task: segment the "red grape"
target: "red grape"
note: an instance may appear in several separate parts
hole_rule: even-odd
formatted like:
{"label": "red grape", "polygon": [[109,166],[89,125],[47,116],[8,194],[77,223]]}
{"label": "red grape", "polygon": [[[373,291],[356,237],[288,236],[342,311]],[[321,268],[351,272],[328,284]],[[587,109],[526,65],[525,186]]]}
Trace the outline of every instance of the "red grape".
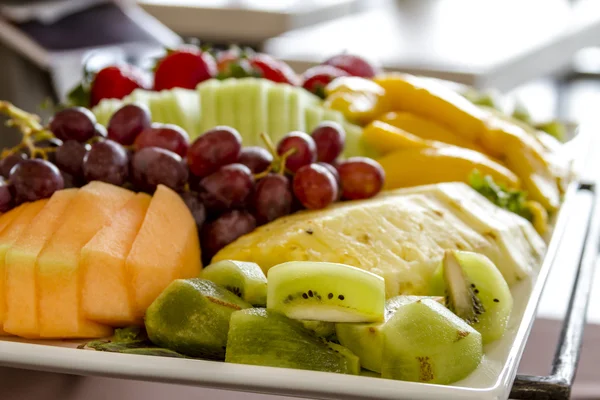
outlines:
{"label": "red grape", "polygon": [[85,179],[89,182],[94,180],[101,181],[115,185],[120,186],[124,184],[128,177],[128,170],[129,166],[128,159],[128,152],[118,143],[111,140],[107,140],[100,142],[95,142],[85,156],[83,161],[82,168]]}
{"label": "red grape", "polygon": [[0,214],[9,211],[13,206],[13,196],[10,187],[4,179],[0,177]]}
{"label": "red grape", "polygon": [[89,145],[72,140],[70,140],[63,143],[63,145],[57,148],[55,156],[55,164],[62,170],[76,177],[82,177],[83,173],[82,166],[84,157],[90,149]]}
{"label": "red grape", "polygon": [[162,184],[176,191],[181,191],[187,182],[188,178],[188,171],[185,164],[179,155],[168,150],[155,147],[147,147],[133,154],[131,165],[132,179],[135,186],[141,190],[153,193],[158,185]]}
{"label": "red grape", "polygon": [[[48,162],[55,163],[55,158],[56,152],[54,151],[64,143],[56,138],[48,138],[50,139],[45,139],[35,142],[35,147],[39,149],[46,150],[51,149],[46,154]],[[24,152],[28,157],[32,157],[31,156],[29,149],[25,148]]]}
{"label": "red grape", "polygon": [[124,145],[129,145],[133,144],[137,136],[145,129],[151,126],[151,119],[150,112],[145,105],[137,104],[129,104],[124,106],[114,113],[109,121],[107,129],[108,133],[108,138]]}
{"label": "red grape", "polygon": [[252,204],[253,211],[258,223],[263,224],[271,221],[291,213],[292,209],[293,196],[291,191],[291,187],[288,177],[281,175],[272,173],[258,181],[254,194]]}
{"label": "red grape", "polygon": [[106,128],[102,125],[98,123],[96,123],[95,126],[95,132],[94,137],[103,138],[107,138],[108,134],[108,132]]}
{"label": "red grape", "polygon": [[222,215],[215,220],[204,225],[201,234],[201,241],[203,258],[207,264],[218,251],[238,238],[252,231],[256,228],[256,220],[251,214],[245,211],[233,210]]}
{"label": "red grape", "polygon": [[296,149],[294,153],[287,157],[285,167],[294,173],[301,167],[312,163],[316,161],[316,145],[313,139],[305,133],[297,131],[289,133],[281,139],[277,147],[277,153],[281,156],[292,149]]}
{"label": "red grape", "polygon": [[273,161],[273,157],[270,152],[263,148],[258,146],[251,146],[249,147],[242,148],[237,162],[241,164],[245,165],[253,172],[251,173],[257,174],[266,170],[270,166]]}
{"label": "red grape", "polygon": [[204,206],[199,197],[198,193],[190,191],[186,191],[180,195],[189,209],[197,225],[198,229],[201,229],[206,219],[206,211]]}
{"label": "red grape", "polygon": [[352,157],[338,164],[338,170],[342,184],[342,197],[349,200],[364,199],[372,197],[381,191],[385,178],[385,174],[383,169],[379,163],[372,159],[364,157]]}
{"label": "red grape", "polygon": [[49,128],[56,137],[57,138],[63,141],[70,140],[75,140],[81,142],[85,142],[93,137],[96,131],[96,118],[92,112],[82,107],[74,107],[72,108],[64,109],[55,114],[51,120]]}
{"label": "red grape", "polygon": [[134,144],[136,150],[148,147],[159,147],[174,152],[180,156],[185,157],[187,153],[189,145],[189,137],[186,131],[178,126],[170,124],[153,123],[150,127],[145,128],[136,138]]}
{"label": "red grape", "polygon": [[241,149],[241,145],[242,139],[239,133],[233,128],[225,126],[217,126],[197,138],[191,145],[187,154],[187,160],[191,173],[200,177],[204,177],[213,173],[222,166],[237,162]]}
{"label": "red grape", "polygon": [[72,188],[76,188],[82,186],[82,184],[81,179],[77,179],[72,175],[68,173],[61,170],[60,173],[63,179],[64,183],[64,188],[67,189]]}
{"label": "red grape", "polygon": [[327,169],[320,165],[316,164],[312,164],[301,167],[296,173],[293,180],[293,190],[295,195],[304,206],[309,209],[320,209],[324,208],[335,201],[338,197],[338,186],[333,175]]}
{"label": "red grape", "polygon": [[327,169],[332,175],[335,179],[339,186],[341,182],[339,174],[336,168],[336,167],[331,164],[324,162],[317,162],[316,164],[321,166]]}
{"label": "red grape", "polygon": [[254,179],[252,173],[249,168],[241,164],[235,163],[222,167],[214,173],[202,179],[200,183],[202,190],[201,194],[206,200],[207,205],[211,211],[223,211],[235,208],[243,208],[246,204],[247,199],[252,192],[254,185]]}
{"label": "red grape", "polygon": [[24,202],[34,201],[50,197],[55,192],[64,188],[64,181],[59,170],[56,166],[45,160],[39,159],[29,159],[21,162],[12,169],[9,178],[14,189],[16,203],[20,204]]}
{"label": "red grape", "polygon": [[345,71],[351,75],[366,78],[372,78],[380,73],[380,69],[376,66],[361,57],[349,54],[339,54],[325,61],[324,64],[333,66]]}
{"label": "red grape", "polygon": [[332,121],[326,121],[319,124],[313,131],[311,135],[316,144],[318,161],[329,163],[334,161],[342,152],[344,148],[346,133],[341,125]]}
{"label": "red grape", "polygon": [[3,177],[7,180],[13,167],[18,164],[24,160],[28,158],[26,154],[22,153],[16,153],[9,155],[4,158],[0,162],[0,171]]}

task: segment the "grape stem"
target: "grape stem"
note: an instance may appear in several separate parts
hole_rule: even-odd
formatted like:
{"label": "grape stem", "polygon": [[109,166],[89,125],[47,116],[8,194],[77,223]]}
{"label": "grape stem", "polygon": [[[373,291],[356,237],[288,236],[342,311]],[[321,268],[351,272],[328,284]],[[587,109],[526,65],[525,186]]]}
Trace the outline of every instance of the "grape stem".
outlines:
{"label": "grape stem", "polygon": [[255,176],[257,180],[265,176],[273,170],[273,165],[275,165],[277,170],[280,175],[284,175],[286,171],[285,165],[288,157],[292,155],[296,152],[296,148],[292,148],[280,156],[279,156],[275,147],[270,137],[266,133],[262,132],[260,136],[268,150],[274,158],[272,165],[265,171]]}
{"label": "grape stem", "polygon": [[6,149],[2,151],[0,158],[4,158],[26,148],[29,150],[31,158],[35,158],[38,156],[46,160],[48,159],[47,153],[55,150],[53,149],[41,149],[36,147],[35,144],[38,141],[55,137],[54,135],[40,124],[40,117],[34,114],[29,113],[21,109],[6,101],[0,101],[0,114],[7,115],[10,119],[6,122],[6,126],[19,128],[23,136],[21,143],[10,149]]}

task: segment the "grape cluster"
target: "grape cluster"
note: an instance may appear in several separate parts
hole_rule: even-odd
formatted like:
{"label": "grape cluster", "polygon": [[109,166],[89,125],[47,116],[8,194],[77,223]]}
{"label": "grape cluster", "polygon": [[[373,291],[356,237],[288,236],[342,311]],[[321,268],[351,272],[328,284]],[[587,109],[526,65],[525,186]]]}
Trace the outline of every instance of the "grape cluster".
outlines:
{"label": "grape cluster", "polygon": [[101,181],[152,194],[159,184],[169,187],[180,194],[196,222],[201,238],[203,257],[207,262],[224,246],[261,225],[302,209],[322,209],[336,201],[370,198],[383,188],[384,173],[380,165],[371,159],[359,157],[339,161],[345,142],[345,132],[341,125],[334,122],[323,122],[309,134],[302,132],[290,132],[275,145],[266,134],[261,135],[267,148],[255,146],[243,147],[241,135],[232,127],[218,126],[206,132],[191,143],[186,132],[178,126],[152,122],[149,111],[144,105],[128,104],[114,113],[106,129],[97,123],[93,114],[84,108],[69,108],[56,113],[47,127],[54,136],[18,147],[4,154],[0,162],[0,211],[4,212],[20,203],[49,197],[57,190],[70,187],[80,187],[93,180]]}
{"label": "grape cluster", "polygon": [[202,135],[190,145],[187,155],[187,162],[190,173],[190,187],[207,211],[201,215],[207,219],[201,230],[203,253],[208,260],[224,246],[261,225],[302,209],[322,209],[334,202],[343,199],[350,200],[371,198],[383,188],[384,172],[379,164],[369,158],[357,157],[338,162],[345,145],[345,132],[339,123],[323,122],[309,134],[302,132],[290,132],[274,146],[267,135],[263,136],[267,149],[260,147],[242,147],[242,138],[235,129],[223,126],[216,127]]}

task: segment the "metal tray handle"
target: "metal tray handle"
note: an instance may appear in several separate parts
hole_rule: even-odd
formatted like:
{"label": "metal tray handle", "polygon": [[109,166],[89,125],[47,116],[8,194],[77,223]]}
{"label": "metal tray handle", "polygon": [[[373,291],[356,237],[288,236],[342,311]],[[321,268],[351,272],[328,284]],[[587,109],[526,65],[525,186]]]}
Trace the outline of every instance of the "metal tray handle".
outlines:
{"label": "metal tray handle", "polygon": [[592,287],[594,271],[599,263],[598,255],[600,251],[600,203],[598,196],[596,183],[580,183],[578,190],[576,195],[592,196],[592,201],[589,206],[590,217],[585,227],[586,231],[584,246],[579,259],[574,282],[571,290],[569,302],[555,354],[552,367],[552,373],[548,376],[517,375],[509,399],[562,400],[568,400],[570,396],[580,356],[583,334],[587,317],[587,311]]}

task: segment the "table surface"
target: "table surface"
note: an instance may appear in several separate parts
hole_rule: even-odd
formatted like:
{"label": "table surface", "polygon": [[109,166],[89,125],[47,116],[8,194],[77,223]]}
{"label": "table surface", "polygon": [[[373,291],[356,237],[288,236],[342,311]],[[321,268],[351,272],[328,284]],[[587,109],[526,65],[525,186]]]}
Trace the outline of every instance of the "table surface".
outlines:
{"label": "table surface", "polygon": [[391,0],[378,2],[384,7],[372,7],[363,12],[284,34],[265,43],[264,50],[289,61],[300,69],[343,51],[364,55],[382,63],[384,67],[458,81],[480,87],[494,87],[504,90],[512,89],[527,81],[561,71],[570,66],[574,54],[583,47],[599,44],[600,30],[600,2],[593,0],[581,0],[574,2],[566,0]]}

